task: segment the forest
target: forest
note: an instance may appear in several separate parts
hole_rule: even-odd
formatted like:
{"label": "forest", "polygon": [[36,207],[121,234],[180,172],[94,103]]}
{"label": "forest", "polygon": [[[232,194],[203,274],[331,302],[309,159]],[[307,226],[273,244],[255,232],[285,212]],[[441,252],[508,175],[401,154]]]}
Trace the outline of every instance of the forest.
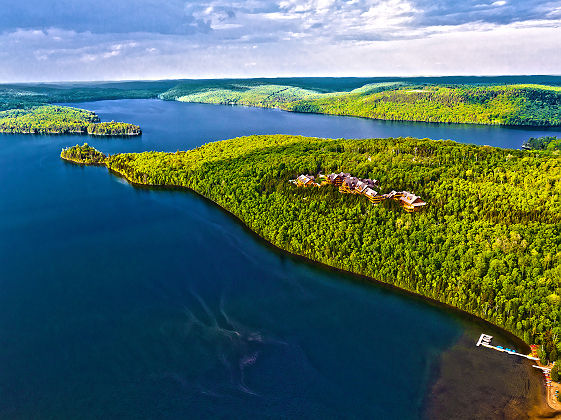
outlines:
{"label": "forest", "polygon": [[[529,343],[542,344],[546,359],[555,360],[561,353],[561,158],[548,154],[412,138],[365,139],[357,140],[306,138],[297,136],[272,135],[246,137],[210,143],[189,151],[172,153],[152,152],[118,154],[95,159],[134,183],[158,186],[187,187],[208,198],[236,216],[261,237],[278,247],[297,255],[404,289],[461,309],[504,328]],[[428,203],[420,213],[404,213],[390,200],[374,206],[364,196],[340,194],[335,187],[299,188],[287,181],[302,173],[317,174],[343,171],[359,177],[379,180],[381,194],[391,189],[413,191]],[[82,149],[77,145],[73,150],[68,156],[78,157]]]}
{"label": "forest", "polygon": [[114,135],[140,135],[141,131],[139,126],[127,123],[115,122],[101,122],[98,116],[93,112],[86,110],[64,106],[46,105],[24,109],[16,109],[4,111],[0,111],[0,133],[21,134],[85,134],[105,136]]}
{"label": "forest", "polygon": [[78,163],[92,165],[98,165],[103,164],[106,157],[103,153],[90,146],[86,142],[81,146],[78,145],[61,150],[61,158]]}
{"label": "forest", "polygon": [[82,102],[102,100],[156,98],[159,93],[172,87],[176,82],[165,81],[145,82],[137,82],[80,83],[38,84],[8,84],[0,85],[0,110],[17,109],[26,109],[36,106],[68,102]]}
{"label": "forest", "polygon": [[100,136],[122,136],[139,135],[141,134],[141,130],[139,126],[134,124],[119,122],[112,121],[110,122],[102,122],[89,124],[87,128],[87,132],[89,135]]}
{"label": "forest", "polygon": [[523,143],[522,148],[528,150],[534,150],[551,152],[560,151],[561,149],[561,138],[554,136],[544,136],[536,138],[532,137],[527,141]]}
{"label": "forest", "polygon": [[[385,82],[365,85],[349,92],[335,92],[325,93],[288,86],[274,85],[255,85],[233,84],[226,88],[212,88],[182,95],[180,90],[176,89],[172,91],[178,101],[280,108],[288,111],[353,116],[386,120],[452,123],[467,123],[497,125],[561,126],[561,87],[530,84],[477,86],[465,85],[417,85],[400,82]],[[169,99],[170,91],[159,96]]]}
{"label": "forest", "polygon": [[274,108],[297,112],[308,112],[391,120],[451,123],[467,123],[501,125],[561,126],[561,76],[504,76],[500,77],[471,77],[363,78],[286,78],[179,80],[81,83],[0,85],[0,110],[23,109],[54,103],[94,101],[112,99],[155,99]]}
{"label": "forest", "polygon": [[0,133],[50,134],[81,134],[86,133],[88,125],[98,123],[100,120],[96,114],[90,111],[75,108],[58,106],[41,106],[23,110],[17,109],[5,111],[0,111]]}

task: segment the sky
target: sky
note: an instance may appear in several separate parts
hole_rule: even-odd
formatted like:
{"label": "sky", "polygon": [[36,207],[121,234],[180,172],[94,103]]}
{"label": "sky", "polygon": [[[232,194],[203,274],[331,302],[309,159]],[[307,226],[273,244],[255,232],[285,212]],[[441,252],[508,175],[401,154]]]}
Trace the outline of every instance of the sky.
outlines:
{"label": "sky", "polygon": [[0,82],[119,80],[238,77],[480,75],[517,74],[561,74],[561,1],[529,0],[358,0],[133,0],[0,0]]}

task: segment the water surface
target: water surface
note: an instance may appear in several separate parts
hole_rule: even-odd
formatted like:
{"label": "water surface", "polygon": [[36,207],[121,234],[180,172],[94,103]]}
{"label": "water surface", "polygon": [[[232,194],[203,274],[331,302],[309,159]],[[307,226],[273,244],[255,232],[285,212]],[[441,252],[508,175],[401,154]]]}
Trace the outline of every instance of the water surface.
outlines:
{"label": "water surface", "polygon": [[[377,137],[407,135],[440,138],[454,137],[465,141],[515,146],[531,132],[498,128],[387,123],[360,119],[286,113],[281,111],[142,100],[121,100],[74,105],[97,111],[103,120],[122,120],[140,124],[145,132],[141,138],[120,139],[49,136],[0,135],[0,381],[0,418],[364,418],[405,419],[423,417],[442,355],[458,344],[471,358],[484,359],[492,356],[472,345],[483,329],[496,335],[504,345],[514,345],[496,331],[421,300],[308,264],[268,247],[229,216],[196,195],[186,192],[137,189],[99,167],[82,167],[59,160],[60,148],[85,141],[106,153],[151,150],[185,150],[213,140],[258,133],[287,133],[331,137]],[[505,357],[493,364],[506,382],[520,362]],[[447,404],[469,401],[469,394],[447,397]],[[470,374],[482,378],[490,373],[482,368]],[[499,399],[504,393],[499,387],[488,394]]]}
{"label": "water surface", "polygon": [[226,139],[237,136],[257,134],[289,134],[333,138],[361,138],[410,137],[438,139],[451,139],[459,142],[519,149],[524,141],[531,137],[548,136],[561,136],[561,128],[544,128],[487,126],[483,125],[410,122],[397,122],[325,115],[292,113],[274,109],[263,109],[239,106],[229,106],[161,101],[157,100],[118,100],[93,102],[64,104],[93,110],[98,113],[103,121],[112,119],[140,124],[144,134],[141,141],[131,142],[124,149],[121,143],[111,142],[109,149],[117,151],[138,151],[151,150],[168,151],[183,150],[194,147],[206,142]]}

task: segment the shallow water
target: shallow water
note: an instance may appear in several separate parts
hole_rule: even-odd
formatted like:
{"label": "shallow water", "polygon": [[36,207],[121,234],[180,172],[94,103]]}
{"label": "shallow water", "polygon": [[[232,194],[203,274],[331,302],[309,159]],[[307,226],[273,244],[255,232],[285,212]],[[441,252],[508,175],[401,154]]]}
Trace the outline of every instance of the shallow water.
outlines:
{"label": "shallow water", "polygon": [[[402,419],[422,417],[430,399],[442,355],[459,346],[474,359],[485,351],[472,345],[482,331],[493,333],[504,345],[514,345],[491,328],[421,300],[306,263],[268,247],[227,214],[190,192],[137,189],[100,167],[82,167],[59,160],[60,148],[85,141],[106,153],[151,150],[172,151],[191,148],[209,141],[256,133],[287,133],[331,137],[376,137],[408,135],[458,139],[514,147],[531,132],[490,127],[448,126],[387,123],[360,119],[286,113],[281,111],[142,100],[121,100],[74,105],[97,111],[103,120],[122,120],[140,124],[145,132],[141,138],[121,139],[44,136],[0,135],[0,361],[0,418],[265,418],[367,418]],[[505,356],[494,373],[507,381],[517,362]],[[487,375],[483,368],[471,375]],[[449,397],[444,404],[456,404]]]}

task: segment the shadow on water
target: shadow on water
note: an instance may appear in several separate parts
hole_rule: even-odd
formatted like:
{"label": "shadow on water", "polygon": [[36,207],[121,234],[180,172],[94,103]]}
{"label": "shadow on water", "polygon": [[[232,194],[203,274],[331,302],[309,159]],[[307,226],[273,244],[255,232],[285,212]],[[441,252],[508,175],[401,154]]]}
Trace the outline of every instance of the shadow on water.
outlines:
{"label": "shadow on water", "polygon": [[273,244],[262,237],[254,231],[236,215],[209,198],[187,187],[175,186],[156,186],[140,184],[129,181],[123,175],[108,169],[109,176],[121,183],[129,185],[138,192],[175,192],[187,195],[202,200],[210,206],[218,208],[233,222],[262,246],[278,254],[281,258],[299,263],[303,263],[315,268],[323,273],[330,273],[337,277],[338,281],[346,281],[370,287],[374,286],[387,291],[408,297],[412,301],[437,308],[441,311],[445,311],[448,315],[477,326],[474,330],[491,331],[501,340],[503,344],[508,343],[514,344],[519,352],[526,354],[530,352],[530,347],[521,339],[515,335],[477,316],[460,309],[431,298],[422,296],[417,293],[400,288],[391,284],[379,281],[367,276],[354,273],[328,265],[288,251]]}
{"label": "shadow on water", "polygon": [[[309,265],[311,270],[321,274],[330,273],[334,281],[358,284],[364,287],[374,287],[387,293],[404,296],[419,305],[429,305],[457,320],[465,329],[450,348],[439,355],[435,355],[438,363],[427,364],[425,373],[427,394],[419,403],[421,416],[427,419],[468,419],[499,418],[512,419],[548,416],[548,410],[543,408],[544,404],[543,385],[541,377],[528,360],[475,346],[475,337],[484,332],[493,336],[493,344],[514,348],[520,353],[527,354],[531,350],[523,340],[489,322],[469,313],[443,303],[374,279],[329,266],[289,252],[270,243],[248,227],[242,220],[210,199],[186,187],[166,186],[150,186],[129,182],[121,174],[108,170],[110,176],[130,185],[138,192],[169,192],[188,195],[204,201],[210,206],[220,208],[230,220],[262,246],[276,253],[282,260]],[[239,383],[239,388],[244,392],[255,395],[243,382],[243,367],[255,363],[260,351],[247,351],[240,359],[238,366],[228,361],[226,355],[221,354],[220,359]],[[227,323],[227,334],[234,333],[237,341],[242,342],[249,336],[237,331],[223,311],[221,299],[221,314]],[[205,314],[210,315],[209,309],[205,306]],[[262,342],[262,337],[257,333],[258,342]],[[212,324],[218,328],[216,319]]]}

